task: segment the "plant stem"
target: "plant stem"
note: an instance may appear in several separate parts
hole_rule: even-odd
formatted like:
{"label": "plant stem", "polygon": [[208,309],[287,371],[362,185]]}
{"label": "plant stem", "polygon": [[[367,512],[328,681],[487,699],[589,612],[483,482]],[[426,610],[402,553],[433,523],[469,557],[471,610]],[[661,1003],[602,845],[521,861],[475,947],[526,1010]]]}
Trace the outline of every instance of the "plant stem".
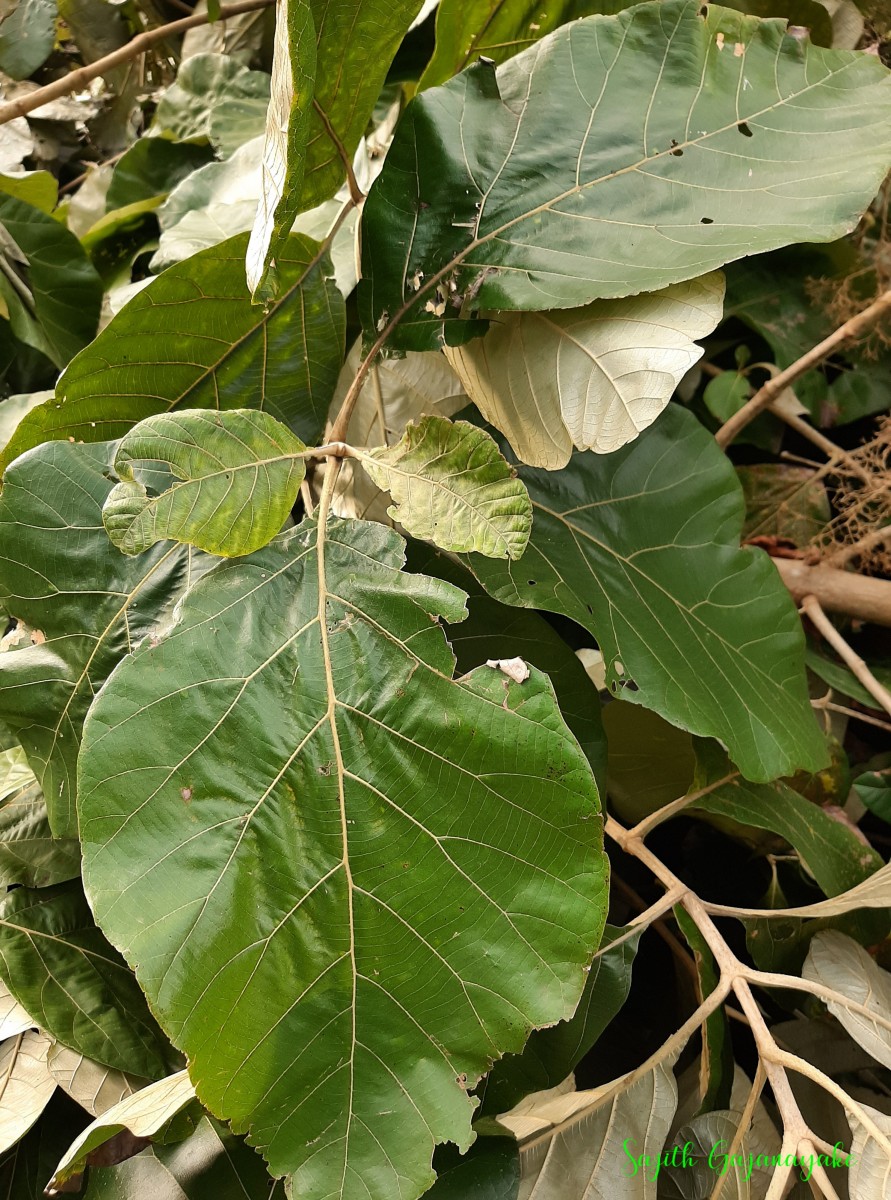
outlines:
{"label": "plant stem", "polygon": [[799,605],[809,594],[817,598],[821,608],[891,628],[891,581],[861,575],[820,564],[810,565],[802,560],[774,557],[772,560],[788,590]]}
{"label": "plant stem", "polygon": [[[84,87],[94,79],[138,56],[159,42],[210,22],[210,14],[205,12],[177,20],[139,34],[124,46],[101,58],[29,94],[0,105],[0,125],[31,112],[47,103]],[[276,0],[237,0],[239,2],[220,8],[220,19],[271,6]]]}
{"label": "plant stem", "polygon": [[856,677],[877,701],[880,706],[891,715],[891,693],[875,677],[865,662],[852,648],[827,618],[816,596],[812,594],[804,597],[801,604],[801,609],[840,656]]}
{"label": "plant stem", "polygon": [[734,414],[722,426],[716,433],[716,439],[721,447],[726,447],[756,417],[770,406],[789,387],[808,371],[819,364],[838,350],[856,340],[891,311],[891,291],[890,289],[860,313],[846,321],[830,335],[803,355],[787,368],[770,379]]}

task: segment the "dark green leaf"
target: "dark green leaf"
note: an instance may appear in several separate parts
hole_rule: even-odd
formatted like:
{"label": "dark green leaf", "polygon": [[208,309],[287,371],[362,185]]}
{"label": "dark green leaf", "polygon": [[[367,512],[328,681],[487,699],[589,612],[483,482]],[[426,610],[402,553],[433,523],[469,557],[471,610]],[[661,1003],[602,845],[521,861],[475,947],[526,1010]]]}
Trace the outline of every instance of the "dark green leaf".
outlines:
{"label": "dark green leaf", "polygon": [[490,660],[507,660],[518,656],[547,673],[554,687],[561,713],[591,764],[601,794],[605,794],[607,750],[601,718],[601,706],[598,692],[578,658],[550,624],[536,613],[503,605],[491,598],[472,575],[447,556],[428,545],[410,541],[408,547],[408,569],[434,575],[456,585],[468,594],[468,618],[447,626],[447,636],[456,656],[458,672],[464,674]]}
{"label": "dark green leaf", "polygon": [[604,706],[603,723],[608,740],[609,756],[608,790],[613,810],[626,824],[633,825],[652,813],[686,794],[690,788],[696,766],[693,740],[688,733],[668,723],[656,713],[637,705],[617,700]]}
{"label": "dark green leaf", "polygon": [[280,296],[267,308],[252,304],[245,280],[243,261],[248,237],[244,233],[168,269],[127,304],[97,339],[73,362],[60,381],[56,400],[37,408],[22,422],[0,461],[0,468],[25,450],[48,439],[101,440],[120,437],[137,422],[155,414],[179,408],[260,408],[281,420],[310,445],[320,434],[343,356],[345,320],[343,298],[330,278],[328,264],[315,242],[296,234],[279,260]]}
{"label": "dark green leaf", "polygon": [[579,1004],[572,1018],[551,1028],[533,1032],[522,1054],[506,1056],[496,1064],[486,1081],[481,1110],[484,1115],[506,1112],[531,1092],[555,1087],[566,1079],[596,1042],[627,999],[631,984],[631,974],[641,930],[612,949],[609,944],[626,932],[607,924],[598,956],[594,960]]}
{"label": "dark green leaf", "polygon": [[[703,1041],[702,1058],[699,1079],[699,1096],[698,1113],[703,1114],[729,1106],[734,1070],[734,1058],[728,1017],[722,1004],[705,1019],[701,1031]],[[718,986],[721,976],[713,954],[699,927],[681,904],[673,906],[673,913],[680,929],[693,954],[698,979],[697,1000],[702,1003]]]}
{"label": "dark green leaf", "polygon": [[[311,519],[249,558],[222,564],[197,584],[178,607],[178,622],[158,644],[137,650],[98,697],[88,719],[78,799],[90,899],[104,928],[127,955],[174,1042],[185,1049],[201,1102],[262,1150],[274,1174],[289,1174],[294,1194],[412,1200],[434,1182],[429,1163],[436,1141],[468,1146],[473,1105],[466,1093],[501,1053],[520,1050],[532,1027],[571,1016],[603,924],[605,871],[596,790],[587,762],[562,722],[548,681],[536,670],[521,684],[486,666],[453,682],[454,661],[437,619],[459,620],[465,595],[448,583],[402,572],[403,543],[394,532],[367,522],[330,521],[322,536]],[[252,746],[253,753],[233,756],[232,746]]]}
{"label": "dark green leaf", "polygon": [[78,881],[49,888],[17,888],[0,901],[0,971],[9,990],[41,1028],[69,1047],[111,1067],[153,1078],[167,1074],[169,1050],[127,965],[96,927]]}
{"label": "dark green leaf", "polygon": [[[652,290],[701,274],[734,258],[801,239],[830,240],[851,228],[888,171],[885,129],[891,110],[891,76],[870,56],[818,48],[785,33],[785,25],[686,0],[670,0],[570,23],[497,69],[480,62],[440,88],[422,93],[408,109],[364,209],[362,319],[368,340],[392,325],[390,344],[417,350],[458,343],[479,332],[458,310],[562,308]],[[821,153],[811,152],[819,132]]]}
{"label": "dark green leaf", "polygon": [[[100,279],[76,237],[52,216],[10,195],[0,194],[0,222],[28,262],[21,270],[30,299],[25,304],[38,336],[27,335],[23,327],[17,327],[15,309],[11,309],[13,330],[19,338],[34,346],[61,368],[95,336],[103,290]],[[21,295],[4,275],[0,286],[5,297]]]}
{"label": "dark green leaf", "polygon": [[284,1185],[271,1179],[260,1156],[240,1139],[235,1137],[221,1124],[204,1116],[193,1134],[185,1140],[166,1145],[156,1145],[153,1149],[156,1158],[163,1163],[190,1200],[284,1200]]}
{"label": "dark green leaf", "polygon": [[140,138],[126,152],[115,166],[110,186],[106,195],[106,210],[110,212],[136,202],[169,193],[180,182],[195,170],[213,161],[212,151],[206,147],[183,142],[173,142],[160,138]]}
{"label": "dark green leaf", "polygon": [[50,829],[45,801],[39,785],[32,775],[31,781],[0,802],[0,888],[18,884],[34,887],[45,887],[75,878],[80,874],[80,846],[75,838],[53,839]]}
{"label": "dark green leaf", "polygon": [[115,665],[131,648],[165,622],[181,593],[211,561],[182,546],[158,546],[137,560],[122,555],[108,540],[100,511],[114,483],[110,478],[112,447],[52,442],[33,451],[8,468],[0,501],[0,610],[40,633],[0,656],[0,717],[14,729],[42,786],[54,835],[73,838],[77,833],[74,799],[75,770],[83,719],[94,697]]}
{"label": "dark green leaf", "polygon": [[671,404],[658,421],[629,445],[606,457],[577,452],[562,472],[519,468],[533,501],[534,522],[529,548],[517,565],[475,556],[468,563],[488,591],[502,602],[562,612],[591,631],[603,654],[610,689],[624,698],[653,709],[681,728],[722,739],[745,775],[757,780],[771,779],[802,766],[815,771],[826,763],[826,751],[806,693],[803,634],[793,603],[767,555],[737,546],[742,520],[742,495],[732,467],[707,431],[683,408]]}
{"label": "dark green leaf", "polygon": [[891,766],[885,766],[876,770],[870,771],[860,775],[854,780],[853,787],[858,797],[867,808],[882,820],[891,825]]}
{"label": "dark green leaf", "polygon": [[744,537],[778,537],[790,540],[800,547],[806,547],[813,538],[822,533],[831,516],[829,501],[825,486],[815,475],[813,469],[778,463],[767,463],[737,468],[737,476],[743,488],[746,504],[746,516],[743,528]]}
{"label": "dark green leaf", "polygon": [[520,1179],[519,1155],[517,1145],[511,1138],[480,1136],[466,1154],[462,1156],[451,1146],[441,1147],[434,1160],[438,1180],[425,1195],[428,1200],[516,1200]]}

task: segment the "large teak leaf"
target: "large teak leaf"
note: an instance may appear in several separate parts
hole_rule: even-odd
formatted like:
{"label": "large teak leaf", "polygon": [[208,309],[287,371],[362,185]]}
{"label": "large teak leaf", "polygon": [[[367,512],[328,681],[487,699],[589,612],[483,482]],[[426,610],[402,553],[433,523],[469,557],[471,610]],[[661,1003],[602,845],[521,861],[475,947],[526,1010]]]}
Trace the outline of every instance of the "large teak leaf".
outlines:
{"label": "large teak leaf", "polygon": [[187,1053],[199,1099],[262,1150],[274,1175],[289,1175],[293,1195],[412,1200],[432,1184],[431,1155],[436,1141],[470,1144],[471,1088],[498,1055],[521,1048],[531,1028],[572,1015],[603,925],[605,872],[596,787],[580,749],[563,724],[550,685],[536,670],[521,684],[486,666],[453,681],[454,660],[437,619],[459,620],[465,595],[448,582],[402,573],[403,541],[381,525],[331,519],[322,530],[310,519],[247,559],[221,564],[192,589],[167,636],[123,664],[90,710],[81,760],[79,802],[88,894],[104,930],[126,955],[170,1037]]}
{"label": "large teak leaf", "polygon": [[445,353],[482,415],[504,433],[518,457],[531,465],[554,469],[567,465],[573,447],[608,454],[632,440],[661,414],[682,377],[703,354],[695,340],[712,332],[722,317],[724,285],[720,272],[624,301],[599,301],[580,309],[561,312],[502,314],[484,336],[461,347],[445,348]]}
{"label": "large teak leaf", "polygon": [[101,508],[112,488],[110,447],[51,442],[23,456],[7,470],[0,505],[0,609],[34,631],[29,639],[0,655],[0,717],[13,727],[43,788],[52,832],[58,837],[77,837],[74,797],[75,771],[83,719],[95,695],[119,659],[166,620],[178,598],[210,561],[183,546],[158,546],[137,559],[126,558],[110,543],[102,522]]}
{"label": "large teak leaf", "polygon": [[804,668],[804,640],[796,610],[772,563],[762,551],[738,547],[744,503],[733,469],[708,432],[682,407],[673,405],[632,444],[601,459],[577,452],[561,473],[520,468],[533,502],[533,529],[529,547],[519,563],[510,564],[475,556],[469,565],[489,592],[503,602],[561,612],[591,631],[603,653],[609,687],[624,698],[652,708],[680,728],[721,739],[746,777],[759,781],[793,773],[799,766],[815,770],[825,765],[825,747],[808,700]]}
{"label": "large teak leaf", "polygon": [[850,230],[888,172],[891,76],[872,55],[822,49],[787,33],[784,22],[751,17],[694,0],[639,4],[614,16],[593,16],[563,27],[497,69],[480,61],[444,86],[422,93],[406,113],[364,210],[362,320],[369,340],[392,325],[391,343],[418,350],[458,342],[481,330],[466,319],[475,310],[539,310],[580,306],[598,298],[623,297],[692,278],[739,257],[799,240],[826,241]]}
{"label": "large teak leaf", "polygon": [[91,442],[119,438],[141,419],[176,409],[201,408],[224,409],[251,407],[271,413],[311,445],[321,431],[343,357],[345,320],[344,303],[317,243],[301,235],[293,235],[278,258],[279,296],[268,308],[252,304],[243,269],[248,235],[240,235],[170,268],[132,299],[87,349],[77,356],[59,382],[56,399],[34,409],[22,422],[0,459],[0,470],[23,451],[52,438]]}
{"label": "large teak leaf", "polygon": [[[103,508],[103,522],[113,543],[126,554],[140,554],[159,541],[170,539],[191,544],[214,554],[228,556],[247,554],[262,547],[284,526],[305,475],[304,445],[283,425],[265,413],[248,410],[233,410],[221,413],[189,411],[150,418],[136,426],[119,443],[113,464],[121,482],[111,490]],[[151,494],[134,472],[154,462],[169,465],[174,481]]]}

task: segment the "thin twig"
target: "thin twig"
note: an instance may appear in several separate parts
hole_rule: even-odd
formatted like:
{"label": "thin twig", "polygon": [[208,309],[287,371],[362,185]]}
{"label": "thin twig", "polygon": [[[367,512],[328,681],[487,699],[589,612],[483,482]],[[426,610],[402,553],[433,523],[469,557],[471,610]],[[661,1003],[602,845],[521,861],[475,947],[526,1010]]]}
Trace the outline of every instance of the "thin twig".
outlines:
{"label": "thin twig", "polygon": [[642,839],[655,827],[708,795],[719,788],[739,778],[739,770],[734,770],[716,781],[665,805],[643,819],[629,831],[628,836]]}
{"label": "thin twig", "polygon": [[[124,46],[90,64],[86,65],[43,87],[0,106],[0,125],[27,114],[49,102],[83,88],[94,79],[131,60],[161,41],[209,23],[211,19],[208,11],[192,15],[139,34]],[[271,6],[276,0],[239,0],[239,2],[220,8],[220,20],[244,13]]]}
{"label": "thin twig", "polygon": [[891,715],[891,693],[875,677],[863,659],[856,653],[826,616],[815,595],[808,595],[802,600],[801,609],[824,637],[837,652],[855,676],[884,709]]}
{"label": "thin twig", "polygon": [[720,447],[726,447],[753,419],[772,405],[782,393],[803,375],[837,351],[860,337],[891,310],[891,290],[888,290],[860,313],[846,321],[830,335],[802,356],[787,368],[770,379],[734,414],[722,426],[715,435]]}
{"label": "thin twig", "polygon": [[873,716],[839,704],[826,698],[811,702],[812,707],[818,710],[824,710],[846,716],[871,725],[891,733],[891,724]]}

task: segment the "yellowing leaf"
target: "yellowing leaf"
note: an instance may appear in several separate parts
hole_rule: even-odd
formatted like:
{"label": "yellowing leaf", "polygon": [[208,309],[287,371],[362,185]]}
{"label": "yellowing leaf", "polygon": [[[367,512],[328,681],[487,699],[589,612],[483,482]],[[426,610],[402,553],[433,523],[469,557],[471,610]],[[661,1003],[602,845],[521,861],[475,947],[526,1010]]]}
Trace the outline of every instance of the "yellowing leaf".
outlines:
{"label": "yellowing leaf", "polygon": [[389,491],[395,503],[388,511],[413,536],[431,541],[445,549],[460,552],[474,551],[491,557],[517,559],[524,553],[531,532],[532,510],[528,493],[489,435],[470,423],[429,416],[408,427],[397,446],[380,448],[358,455],[375,485]]}

